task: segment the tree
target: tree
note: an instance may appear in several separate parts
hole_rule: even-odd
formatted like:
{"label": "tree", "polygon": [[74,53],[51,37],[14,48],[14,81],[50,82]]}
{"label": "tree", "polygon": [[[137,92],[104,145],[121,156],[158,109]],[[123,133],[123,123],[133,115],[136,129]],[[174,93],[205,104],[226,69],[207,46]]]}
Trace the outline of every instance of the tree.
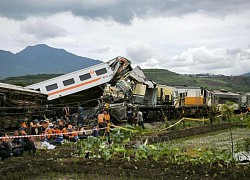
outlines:
{"label": "tree", "polygon": [[231,122],[231,118],[233,114],[234,110],[233,102],[228,101],[227,103],[222,105],[222,118],[223,120]]}
{"label": "tree", "polygon": [[217,113],[216,106],[211,106],[208,113],[210,121],[210,124],[213,125],[214,120],[215,122],[215,117]]}

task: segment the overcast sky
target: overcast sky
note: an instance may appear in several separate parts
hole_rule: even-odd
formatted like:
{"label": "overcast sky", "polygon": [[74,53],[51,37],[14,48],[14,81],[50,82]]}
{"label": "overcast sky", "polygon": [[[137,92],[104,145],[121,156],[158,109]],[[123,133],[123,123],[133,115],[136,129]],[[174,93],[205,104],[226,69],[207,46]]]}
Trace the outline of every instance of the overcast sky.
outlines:
{"label": "overcast sky", "polygon": [[207,73],[231,75],[237,75],[250,72],[250,0],[244,0],[126,0],[52,0],[48,1],[34,0],[0,0],[0,49],[17,53],[29,45],[44,44],[57,48],[62,48],[70,52],[78,55],[105,61],[112,59],[118,56],[123,56],[131,60],[134,65],[138,65],[144,68],[164,68],[179,73]]}

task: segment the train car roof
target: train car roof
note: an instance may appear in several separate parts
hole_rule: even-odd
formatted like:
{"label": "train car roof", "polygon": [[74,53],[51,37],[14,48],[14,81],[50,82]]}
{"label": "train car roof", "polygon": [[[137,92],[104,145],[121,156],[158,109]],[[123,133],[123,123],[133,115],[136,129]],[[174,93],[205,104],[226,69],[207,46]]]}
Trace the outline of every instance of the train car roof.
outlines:
{"label": "train car roof", "polygon": [[13,85],[4,83],[0,83],[0,88],[5,89],[15,90],[20,91],[32,93],[36,93],[44,95],[48,96],[47,95],[35,90],[33,90],[20,86]]}
{"label": "train car roof", "polygon": [[214,90],[210,92],[214,93],[212,94],[219,95],[227,95],[236,96],[240,96],[240,94],[231,92],[224,91]]}
{"label": "train car roof", "polygon": [[95,65],[84,68],[68,73],[62,75],[46,80],[30,85],[26,86],[26,88],[29,88],[30,86],[37,85],[53,81],[54,80],[61,79],[61,78],[69,76],[79,72],[83,72],[81,71],[89,69],[100,66],[104,64],[105,64],[109,65],[105,62],[101,63],[99,63]]}
{"label": "train car roof", "polygon": [[173,86],[177,89],[204,89],[202,87],[196,86],[183,86],[179,85],[177,86]]}

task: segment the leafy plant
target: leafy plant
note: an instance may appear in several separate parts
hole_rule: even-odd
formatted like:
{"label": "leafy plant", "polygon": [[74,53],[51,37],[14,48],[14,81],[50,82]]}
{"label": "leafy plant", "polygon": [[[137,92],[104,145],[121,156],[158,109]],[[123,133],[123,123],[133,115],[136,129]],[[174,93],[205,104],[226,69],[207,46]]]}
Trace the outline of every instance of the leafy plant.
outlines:
{"label": "leafy plant", "polygon": [[227,102],[227,103],[222,105],[222,119],[226,121],[226,120],[230,122],[231,122],[231,118],[233,115],[234,109],[233,104],[235,103],[231,102]]}

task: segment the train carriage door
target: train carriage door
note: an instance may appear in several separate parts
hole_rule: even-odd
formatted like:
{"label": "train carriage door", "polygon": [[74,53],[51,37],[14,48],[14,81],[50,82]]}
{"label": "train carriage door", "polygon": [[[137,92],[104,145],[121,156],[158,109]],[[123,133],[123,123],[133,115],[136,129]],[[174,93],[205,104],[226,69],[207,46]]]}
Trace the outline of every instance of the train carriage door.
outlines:
{"label": "train carriage door", "polygon": [[180,97],[179,106],[184,106],[185,105],[185,101],[186,93],[184,92],[185,93],[180,93]]}

